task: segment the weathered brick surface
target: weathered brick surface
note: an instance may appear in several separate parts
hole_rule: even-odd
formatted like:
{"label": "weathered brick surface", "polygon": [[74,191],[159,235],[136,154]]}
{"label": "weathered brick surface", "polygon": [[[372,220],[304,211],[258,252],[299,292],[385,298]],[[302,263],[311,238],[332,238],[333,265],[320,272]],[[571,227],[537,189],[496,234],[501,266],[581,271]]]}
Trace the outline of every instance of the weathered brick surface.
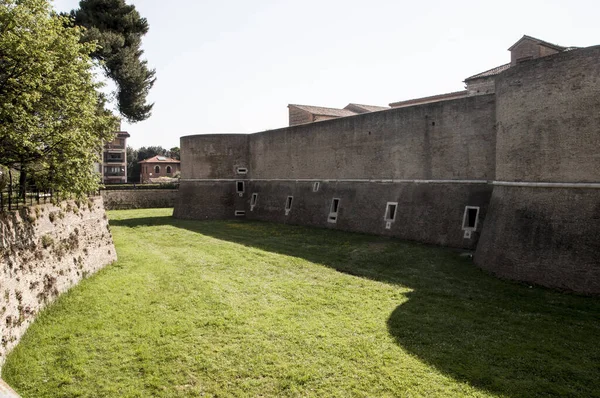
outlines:
{"label": "weathered brick surface", "polygon": [[313,115],[306,111],[299,109],[295,107],[291,107],[289,110],[289,126],[292,126],[307,123],[313,122]]}
{"label": "weathered brick surface", "polygon": [[100,197],[82,203],[66,202],[59,206],[49,205],[38,205],[19,212],[0,213],[0,328],[2,341],[0,347],[0,365],[4,362],[6,354],[14,347],[41,309],[60,294],[79,282],[83,278],[117,259],[116,254],[104,209],[102,199]]}
{"label": "weathered brick surface", "polygon": [[237,178],[236,169],[239,167],[248,167],[248,141],[249,135],[245,134],[211,134],[207,135],[198,135],[181,137],[181,172],[182,178],[209,179]]}
{"label": "weathered brick surface", "polygon": [[[408,240],[454,247],[474,249],[485,217],[491,191],[491,187],[486,184],[433,184],[346,182],[320,181],[319,191],[313,193],[313,182],[258,182],[249,183],[246,207],[248,211],[252,193],[258,193],[257,203],[253,210],[246,213],[247,219],[252,219],[336,229],[392,236]],[[475,231],[470,239],[463,239],[462,222],[464,209],[467,205],[481,207],[479,229]],[[385,214],[387,202],[398,202],[395,220],[390,229],[386,229]],[[337,223],[327,222],[333,198],[340,198]],[[292,209],[286,217],[284,208],[287,196],[293,196]]]}
{"label": "weathered brick surface", "polygon": [[[364,114],[253,134],[249,135],[250,178],[298,178],[345,179],[349,178],[404,179],[493,179],[495,163],[495,104],[493,95],[484,95]],[[189,174],[183,173],[182,178],[192,178]]]}
{"label": "weathered brick surface", "polygon": [[[526,62],[513,67],[499,77],[496,84],[498,126],[496,180],[513,181],[564,183],[600,183],[600,64],[600,46],[557,54]],[[496,186],[493,192],[489,215],[474,258],[478,265],[503,277],[588,293],[600,294],[600,189],[568,188],[530,188],[511,186]]]}
{"label": "weathered brick surface", "polygon": [[510,68],[498,77],[496,85],[498,134],[496,148],[496,179],[504,181],[596,182],[600,180],[600,98],[600,46],[585,49],[575,50],[526,62]]}
{"label": "weathered brick surface", "polygon": [[501,277],[534,283],[550,287],[559,288],[593,294],[600,294],[600,189],[571,189],[508,187],[498,186],[494,188],[486,222],[474,259],[477,265]]}

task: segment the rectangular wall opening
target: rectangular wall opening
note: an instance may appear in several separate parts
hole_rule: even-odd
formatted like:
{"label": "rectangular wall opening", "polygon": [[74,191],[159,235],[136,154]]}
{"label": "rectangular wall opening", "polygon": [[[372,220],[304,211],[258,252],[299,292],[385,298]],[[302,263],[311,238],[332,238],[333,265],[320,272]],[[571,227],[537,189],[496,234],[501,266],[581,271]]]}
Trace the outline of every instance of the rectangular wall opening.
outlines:
{"label": "rectangular wall opening", "polygon": [[242,167],[238,167],[236,170],[237,174],[247,174],[248,170],[247,168]]}
{"label": "rectangular wall opening", "polygon": [[245,185],[244,181],[237,181],[236,184],[236,192],[241,196],[242,196],[245,190]]}
{"label": "rectangular wall opening", "polygon": [[386,206],[386,212],[385,210],[384,220],[387,222],[391,222],[395,221],[395,217],[397,212],[397,202],[388,202]]}
{"label": "rectangular wall opening", "polygon": [[288,196],[285,203],[285,215],[287,216],[291,210],[292,206],[293,198],[293,196]]}
{"label": "rectangular wall opening", "polygon": [[235,216],[238,217],[246,216],[245,215],[245,211],[237,210],[235,212]]}
{"label": "rectangular wall opening", "polygon": [[340,199],[338,198],[333,198],[331,203],[330,210],[328,217],[328,222],[332,223],[336,223],[337,221],[339,207],[340,203]]}
{"label": "rectangular wall opening", "polygon": [[257,203],[257,199],[258,195],[257,193],[253,193],[251,197],[250,206],[250,210],[253,211],[253,209],[256,205]]}
{"label": "rectangular wall opening", "polygon": [[313,192],[318,192],[320,187],[320,182],[314,182],[313,185]]}
{"label": "rectangular wall opening", "polygon": [[474,231],[477,229],[479,213],[480,208],[475,206],[466,206],[463,216],[463,222],[462,229],[466,231]]}

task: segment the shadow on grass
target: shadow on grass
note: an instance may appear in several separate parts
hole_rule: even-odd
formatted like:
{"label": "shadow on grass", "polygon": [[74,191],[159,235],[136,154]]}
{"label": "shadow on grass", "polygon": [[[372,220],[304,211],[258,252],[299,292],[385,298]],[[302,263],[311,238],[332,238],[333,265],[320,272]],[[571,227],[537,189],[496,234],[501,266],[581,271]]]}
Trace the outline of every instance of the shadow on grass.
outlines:
{"label": "shadow on grass", "polygon": [[468,260],[461,258],[455,251],[382,237],[337,231],[259,222],[196,221],[178,220],[170,217],[111,220],[110,225],[128,227],[168,225],[189,230],[207,236],[289,256],[299,257],[353,275],[412,289],[408,301],[398,307],[391,313],[387,322],[388,331],[404,349],[453,378],[491,392],[513,397],[554,396],[600,397],[600,344],[600,302],[599,298],[581,297],[499,280],[481,271]]}

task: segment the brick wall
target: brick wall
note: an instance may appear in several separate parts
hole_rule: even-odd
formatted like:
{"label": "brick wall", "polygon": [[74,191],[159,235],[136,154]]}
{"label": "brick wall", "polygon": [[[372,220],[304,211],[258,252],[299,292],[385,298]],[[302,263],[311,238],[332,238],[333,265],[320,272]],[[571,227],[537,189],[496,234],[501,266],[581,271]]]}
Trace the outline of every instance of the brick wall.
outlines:
{"label": "brick wall", "polygon": [[313,115],[309,112],[302,110],[292,106],[289,106],[289,126],[292,126],[307,123],[313,122]]}
{"label": "brick wall", "polygon": [[[557,54],[518,64],[499,76],[496,85],[498,130],[496,160],[496,179],[513,186],[494,186],[488,217],[474,258],[477,265],[503,277],[582,292],[600,294],[600,189],[587,189],[585,183],[600,183],[600,113],[600,46]],[[553,187],[517,186],[521,183],[549,183],[560,184]]]}
{"label": "brick wall", "polygon": [[[480,206],[480,221],[484,218],[491,190],[486,181],[493,179],[495,163],[494,97],[484,95],[359,115],[248,135],[206,135],[182,137],[181,144],[183,170],[179,196],[174,211],[174,217],[197,219],[236,219],[235,211],[244,211],[247,218],[316,226],[396,236],[417,241],[460,247],[474,248],[480,229],[465,240],[461,225],[465,206]],[[396,221],[387,229],[383,218],[387,201],[399,203]],[[333,197],[341,199],[340,219],[335,225],[326,221]],[[418,183],[409,180],[480,180],[476,182]],[[285,201],[288,195],[294,195],[293,210],[285,217]],[[250,211],[251,193],[258,193],[258,205]],[[305,179],[320,180],[321,190],[312,193],[312,182]],[[241,197],[236,188],[237,181],[244,181],[245,189]],[[249,170],[244,176],[235,172],[240,165]]]}

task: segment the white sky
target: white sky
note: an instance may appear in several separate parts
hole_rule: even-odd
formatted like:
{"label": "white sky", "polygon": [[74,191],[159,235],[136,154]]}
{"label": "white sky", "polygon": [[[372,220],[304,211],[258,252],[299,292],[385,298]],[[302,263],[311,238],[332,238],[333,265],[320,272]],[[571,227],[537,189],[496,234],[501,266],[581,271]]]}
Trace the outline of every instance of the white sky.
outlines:
{"label": "white sky", "polygon": [[[228,1],[182,0],[129,0],[149,22],[150,31],[144,38],[145,57],[157,72],[157,81],[148,98],[155,103],[152,116],[148,120],[132,125],[124,122],[122,128],[130,133],[129,145],[135,147],[158,145],[168,148],[179,145],[179,137],[192,134],[231,132],[254,132],[288,126],[288,103],[344,108],[350,102],[376,105],[463,89],[464,78],[510,61],[509,47],[525,34],[559,45],[583,47],[600,44],[598,16],[600,12],[600,2],[596,0],[445,1],[363,0],[232,0]],[[57,11],[67,11],[78,6],[78,0],[54,0]]]}

